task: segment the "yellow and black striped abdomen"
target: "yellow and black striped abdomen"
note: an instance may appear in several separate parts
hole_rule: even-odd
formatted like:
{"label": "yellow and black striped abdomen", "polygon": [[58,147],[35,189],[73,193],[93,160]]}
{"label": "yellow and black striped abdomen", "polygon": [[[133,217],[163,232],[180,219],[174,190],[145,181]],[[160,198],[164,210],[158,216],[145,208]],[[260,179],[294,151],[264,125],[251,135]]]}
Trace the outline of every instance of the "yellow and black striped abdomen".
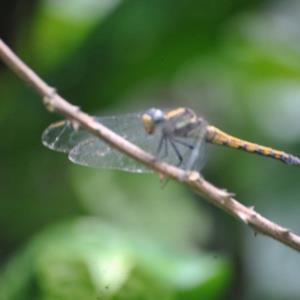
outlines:
{"label": "yellow and black striped abdomen", "polygon": [[264,146],[249,142],[235,137],[228,134],[213,126],[207,126],[207,132],[206,137],[207,141],[214,144],[223,145],[231,148],[238,149],[251,153],[259,154],[266,157],[270,157],[283,162],[290,165],[300,165],[300,158],[287,153]]}

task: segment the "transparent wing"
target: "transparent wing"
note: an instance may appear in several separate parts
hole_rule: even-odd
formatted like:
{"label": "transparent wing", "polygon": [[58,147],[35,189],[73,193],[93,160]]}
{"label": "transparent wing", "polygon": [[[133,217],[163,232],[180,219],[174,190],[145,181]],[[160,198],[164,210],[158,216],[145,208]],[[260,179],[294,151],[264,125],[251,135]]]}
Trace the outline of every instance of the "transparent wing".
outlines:
{"label": "transparent wing", "polygon": [[[69,159],[73,162],[83,165],[97,168],[116,169],[132,172],[136,172],[140,173],[145,172],[151,172],[151,170],[136,161],[107,145],[106,143],[86,132],[87,138],[86,138],[73,147],[69,153]],[[96,119],[98,121],[126,139],[147,151],[153,154],[155,153],[158,142],[158,136],[148,136],[144,130],[139,114],[129,114],[125,115],[108,117],[101,117]],[[75,138],[76,141],[79,138]]]}
{"label": "transparent wing", "polygon": [[[152,172],[148,168],[116,150],[112,148],[102,141],[83,129],[76,131],[70,122],[66,121],[62,121],[50,125],[44,132],[42,136],[43,144],[50,149],[61,152],[68,153],[69,159],[73,162],[82,165],[96,168],[117,169],[132,172],[142,173],[145,172]],[[125,115],[95,118],[96,120],[114,131],[126,139],[156,156],[157,154],[157,149],[161,139],[160,133],[153,135],[148,135],[144,129],[141,120],[141,114],[127,114]],[[161,151],[160,159],[177,166],[179,162],[176,152],[168,145],[167,153]],[[183,166],[188,159],[191,151],[188,147],[178,144],[177,146],[183,158],[182,162]],[[191,142],[195,143],[194,138]],[[197,156],[197,165],[199,160]],[[196,168],[196,161],[194,165]]]}
{"label": "transparent wing", "polygon": [[88,137],[88,133],[82,130],[76,132],[72,125],[69,121],[59,121],[48,126],[45,130],[42,135],[42,144],[52,150],[65,153],[69,153],[77,144],[84,140]]}
{"label": "transparent wing", "polygon": [[203,118],[202,120],[198,127],[194,128],[189,134],[189,138],[192,139],[192,142],[194,146],[193,150],[189,153],[189,157],[185,162],[185,164],[184,169],[189,170],[201,170],[203,167],[206,161],[206,139],[207,127],[207,123]]}

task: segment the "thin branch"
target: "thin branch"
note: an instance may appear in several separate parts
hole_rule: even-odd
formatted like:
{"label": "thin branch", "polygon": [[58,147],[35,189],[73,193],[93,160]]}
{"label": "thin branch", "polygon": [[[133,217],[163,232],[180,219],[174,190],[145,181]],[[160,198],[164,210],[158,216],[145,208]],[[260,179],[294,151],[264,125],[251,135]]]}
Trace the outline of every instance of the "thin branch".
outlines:
{"label": "thin branch", "polygon": [[300,237],[289,230],[274,223],[256,212],[253,208],[249,208],[234,199],[233,195],[224,190],[218,188],[207,181],[197,172],[188,172],[166,163],[157,161],[155,157],[115,133],[98,122],[91,116],[85,113],[75,106],[71,104],[56,93],[56,90],[45,82],[22,61],[13,52],[0,38],[0,56],[10,69],[31,86],[43,99],[45,105],[50,111],[59,113],[76,124],[84,128],[96,136],[105,141],[111,146],[115,148],[166,177],[170,177],[185,184],[208,201],[251,227],[257,232],[271,237],[300,252]]}

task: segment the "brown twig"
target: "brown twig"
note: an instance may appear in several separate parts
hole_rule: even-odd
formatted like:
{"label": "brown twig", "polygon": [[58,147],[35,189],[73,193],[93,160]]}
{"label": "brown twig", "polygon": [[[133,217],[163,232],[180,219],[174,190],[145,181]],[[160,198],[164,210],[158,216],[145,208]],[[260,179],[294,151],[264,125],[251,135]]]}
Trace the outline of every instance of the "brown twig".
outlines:
{"label": "brown twig", "polygon": [[274,223],[259,214],[252,208],[248,208],[233,198],[233,195],[216,187],[207,181],[197,172],[191,172],[187,173],[183,170],[163,162],[158,162],[154,156],[144,151],[140,148],[126,140],[101,124],[95,121],[93,117],[83,112],[77,107],[71,104],[56,93],[56,90],[45,82],[20,59],[16,56],[10,48],[0,39],[0,56],[10,69],[26,82],[42,97],[47,108],[51,111],[59,113],[87,130],[108,143],[108,144],[159,173],[165,176],[184,183],[211,203],[253,228],[256,232],[267,235],[296,250],[300,251],[300,237],[289,230]]}

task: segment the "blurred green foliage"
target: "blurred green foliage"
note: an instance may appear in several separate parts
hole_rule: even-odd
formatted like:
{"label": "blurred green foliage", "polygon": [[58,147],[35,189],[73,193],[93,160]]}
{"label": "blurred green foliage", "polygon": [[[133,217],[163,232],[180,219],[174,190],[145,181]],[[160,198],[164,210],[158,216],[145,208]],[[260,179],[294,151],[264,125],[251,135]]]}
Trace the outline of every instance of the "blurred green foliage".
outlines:
{"label": "blurred green foliage", "polygon": [[149,241],[132,234],[127,234],[102,222],[98,219],[89,217],[58,225],[37,237],[9,265],[0,284],[0,291],[1,299],[87,299],[194,299],[218,299],[230,277],[230,265],[221,257],[196,253],[185,254]]}
{"label": "blurred green foliage", "polygon": [[[3,142],[0,147],[0,224],[1,254],[3,269],[0,279],[0,294],[4,300],[39,299],[250,299],[294,300],[299,298],[299,257],[289,249],[264,237],[257,236],[230,217],[194,197],[182,187],[171,182],[163,189],[155,176],[90,169],[72,165],[64,156],[44,149],[39,138],[43,130],[54,118],[41,106],[37,97],[8,71],[0,74],[0,130]],[[95,1],[65,1],[43,0],[32,18],[20,31],[15,48],[27,62],[65,97],[89,112],[104,115],[127,111],[139,111],[154,105],[165,107],[190,106],[217,126],[238,136],[300,154],[299,125],[300,98],[299,3],[295,1],[250,1],[227,0],[199,1],[159,0]],[[203,174],[214,183],[235,193],[248,205],[254,205],[266,216],[299,232],[299,170],[268,159],[231,150],[208,146],[208,162]]]}

